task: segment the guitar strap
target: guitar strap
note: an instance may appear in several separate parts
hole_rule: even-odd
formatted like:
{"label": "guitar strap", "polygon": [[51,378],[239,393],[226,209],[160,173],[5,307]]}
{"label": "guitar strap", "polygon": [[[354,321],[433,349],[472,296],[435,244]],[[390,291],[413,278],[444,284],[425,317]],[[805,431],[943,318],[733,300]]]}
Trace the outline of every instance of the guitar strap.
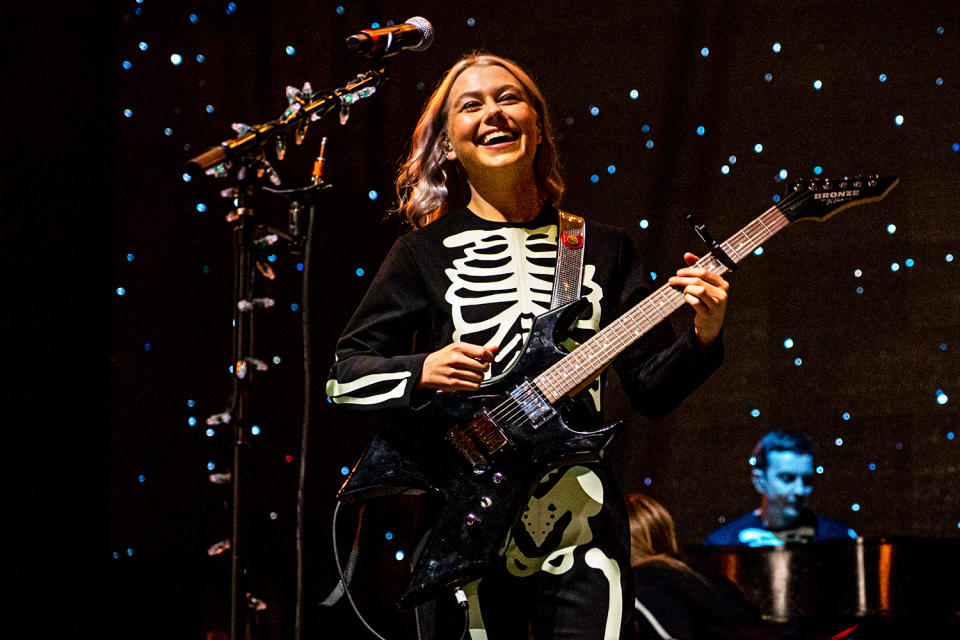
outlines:
{"label": "guitar strap", "polygon": [[552,310],[579,299],[582,279],[583,253],[585,234],[585,222],[583,218],[558,210],[559,219],[558,224],[558,240],[557,257],[551,305]]}

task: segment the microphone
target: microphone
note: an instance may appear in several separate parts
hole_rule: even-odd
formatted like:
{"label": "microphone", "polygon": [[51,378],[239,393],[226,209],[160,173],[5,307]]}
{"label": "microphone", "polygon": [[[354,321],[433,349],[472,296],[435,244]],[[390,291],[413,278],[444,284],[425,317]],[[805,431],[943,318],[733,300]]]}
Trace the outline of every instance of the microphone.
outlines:
{"label": "microphone", "polygon": [[393,55],[404,49],[418,52],[427,50],[432,44],[434,36],[433,26],[424,18],[418,16],[409,19],[403,24],[394,26],[363,30],[347,38],[346,47],[352,51],[370,56],[375,55],[386,57]]}

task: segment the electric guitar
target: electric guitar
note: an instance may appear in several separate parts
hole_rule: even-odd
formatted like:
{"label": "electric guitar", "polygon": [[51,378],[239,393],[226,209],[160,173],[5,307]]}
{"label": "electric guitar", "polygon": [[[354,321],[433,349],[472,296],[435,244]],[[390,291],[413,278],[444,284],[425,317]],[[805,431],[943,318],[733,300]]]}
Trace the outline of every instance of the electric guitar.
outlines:
{"label": "electric guitar", "polygon": [[[400,493],[435,493],[443,500],[440,513],[415,562],[412,579],[399,604],[407,609],[476,579],[496,560],[511,528],[543,475],[550,469],[564,465],[599,461],[617,431],[615,424],[592,432],[576,432],[565,423],[565,401],[593,382],[618,354],[686,303],[679,289],[666,284],[569,353],[558,348],[565,334],[589,304],[585,297],[536,317],[518,360],[502,375],[473,392],[437,393],[431,405],[431,425],[399,425],[380,429],[338,493],[341,503]],[[723,243],[714,242],[701,227],[696,228],[713,249],[695,264],[720,275],[727,272],[788,224],[803,219],[825,219],[846,208],[882,199],[899,182],[897,177],[866,177],[801,181],[790,186],[788,195]]]}

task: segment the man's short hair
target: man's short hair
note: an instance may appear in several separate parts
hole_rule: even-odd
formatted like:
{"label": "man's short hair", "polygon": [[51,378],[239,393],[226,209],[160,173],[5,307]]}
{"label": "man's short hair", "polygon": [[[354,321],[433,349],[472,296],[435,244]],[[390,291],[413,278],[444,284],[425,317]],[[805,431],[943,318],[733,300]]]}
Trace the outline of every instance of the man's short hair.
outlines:
{"label": "man's short hair", "polygon": [[766,470],[768,462],[768,454],[772,451],[790,451],[800,455],[813,455],[813,442],[804,434],[795,430],[776,430],[766,434],[756,445],[753,451],[753,466],[757,469]]}

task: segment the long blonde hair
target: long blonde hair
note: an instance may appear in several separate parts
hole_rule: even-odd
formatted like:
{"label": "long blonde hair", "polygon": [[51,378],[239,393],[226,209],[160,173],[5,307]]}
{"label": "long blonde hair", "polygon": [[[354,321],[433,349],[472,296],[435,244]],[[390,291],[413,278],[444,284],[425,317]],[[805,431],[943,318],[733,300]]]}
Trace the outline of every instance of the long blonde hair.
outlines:
{"label": "long blonde hair", "polygon": [[665,557],[675,557],[679,552],[676,536],[674,521],[668,511],[658,502],[646,494],[640,493],[635,493],[625,496],[628,516],[630,522],[631,544],[632,554],[648,558],[656,556]]}
{"label": "long blonde hair", "polygon": [[659,562],[689,574],[711,589],[715,589],[708,579],[681,560],[677,541],[674,521],[668,510],[650,496],[639,492],[625,496],[631,536],[631,566],[636,566]]}
{"label": "long blonde hair", "polygon": [[409,153],[399,169],[395,184],[398,198],[397,212],[404,216],[414,228],[421,228],[457,208],[466,205],[471,194],[465,173],[459,162],[448,162],[442,144],[447,123],[446,104],[451,87],[461,73],[473,66],[501,66],[514,76],[524,88],[541,123],[543,139],[538,148],[534,162],[534,170],[541,200],[557,206],[563,194],[564,187],[554,135],[544,97],[530,76],[516,63],[511,60],[485,53],[474,52],[464,56],[448,70],[428,100],[413,133]]}

